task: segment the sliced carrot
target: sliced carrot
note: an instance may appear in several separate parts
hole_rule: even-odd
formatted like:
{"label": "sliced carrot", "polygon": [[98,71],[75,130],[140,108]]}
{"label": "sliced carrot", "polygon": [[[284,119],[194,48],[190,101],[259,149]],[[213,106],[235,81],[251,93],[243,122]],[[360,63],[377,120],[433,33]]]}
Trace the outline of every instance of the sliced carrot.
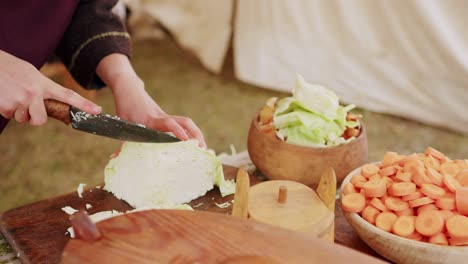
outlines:
{"label": "sliced carrot", "polygon": [[416,160],[418,159],[418,155],[415,153],[405,156],[403,156],[402,159],[397,162],[397,164],[404,167],[404,166],[408,161],[412,160]]}
{"label": "sliced carrot", "polygon": [[360,174],[357,174],[352,177],[350,181],[354,186],[358,188],[362,188],[362,186],[366,181],[367,183],[367,178],[366,178]]}
{"label": "sliced carrot", "polygon": [[418,168],[422,168],[424,167],[424,163],[418,159],[412,158],[413,159],[409,159],[404,163],[403,167],[403,171],[406,172],[414,173],[414,170]]}
{"label": "sliced carrot", "polygon": [[443,174],[443,179],[444,183],[448,189],[452,192],[455,192],[458,187],[461,187],[460,183],[452,176],[449,174]]}
{"label": "sliced carrot", "polygon": [[424,154],[433,156],[434,157],[442,161],[443,161],[447,158],[446,157],[444,154],[437,150],[431,147],[427,147],[424,153]]}
{"label": "sliced carrot", "polygon": [[468,160],[463,160],[459,159],[461,160],[454,160],[454,164],[455,163],[459,166],[460,170],[467,169],[468,169]]}
{"label": "sliced carrot", "polygon": [[412,180],[417,186],[421,186],[424,184],[428,183],[432,183],[432,182],[426,175],[424,168],[420,167],[417,167],[413,170],[412,175]]}
{"label": "sliced carrot", "polygon": [[458,212],[462,215],[468,216],[468,187],[460,187],[456,189],[455,195],[456,207]]}
{"label": "sliced carrot", "polygon": [[410,216],[414,216],[415,215],[414,210],[413,208],[409,208],[404,210],[398,211],[393,212],[398,216],[406,215]]}
{"label": "sliced carrot", "polygon": [[444,196],[439,199],[435,201],[435,204],[438,208],[448,210],[455,210],[456,208],[456,202],[455,195],[452,193],[446,193]]}
{"label": "sliced carrot", "polygon": [[446,235],[442,232],[430,237],[428,241],[430,243],[440,245],[449,245]]}
{"label": "sliced carrot", "polygon": [[451,217],[455,215],[453,211],[445,209],[441,210],[439,212],[443,217],[446,220]]}
{"label": "sliced carrot", "polygon": [[389,211],[389,210],[385,205],[383,201],[378,198],[372,198],[369,203],[371,205],[383,212]]}
{"label": "sliced carrot", "polygon": [[426,168],[430,168],[434,169],[438,171],[440,170],[440,161],[432,156],[427,156],[424,161],[424,166],[425,164]]}
{"label": "sliced carrot", "polygon": [[444,219],[441,214],[440,215],[437,211],[433,211],[429,210],[430,211],[425,211],[416,216],[415,224],[415,228],[417,232],[425,236],[433,236],[443,231],[444,225]]}
{"label": "sliced carrot", "polygon": [[399,153],[393,152],[386,152],[383,157],[382,164],[382,165],[385,169],[385,167],[391,166],[398,162],[401,158],[401,156],[397,154]]}
{"label": "sliced carrot", "polygon": [[361,169],[361,174],[366,177],[368,178],[373,175],[378,173],[379,171],[380,170],[378,166],[374,164],[365,164],[367,165],[363,165]]}
{"label": "sliced carrot", "polygon": [[434,169],[432,168],[427,168],[426,172],[426,176],[430,179],[432,183],[438,186],[444,186],[443,177],[441,174]]}
{"label": "sliced carrot", "polygon": [[468,246],[468,239],[462,239],[454,238],[450,238],[449,240],[449,244],[452,246]]}
{"label": "sliced carrot", "polygon": [[362,188],[364,191],[364,195],[367,197],[381,197],[385,195],[387,191],[386,183],[381,179],[377,179],[379,180],[370,180],[363,184]]}
{"label": "sliced carrot", "polygon": [[367,208],[366,206],[362,212],[362,217],[368,222],[372,224],[376,223],[375,222],[375,220],[378,214],[380,214],[381,211],[373,206],[372,205],[368,205]]}
{"label": "sliced carrot", "polygon": [[397,164],[395,164],[392,166],[396,169],[398,170],[396,171],[402,171],[403,169],[403,167]]}
{"label": "sliced carrot", "polygon": [[417,241],[421,241],[423,240],[423,236],[417,232],[415,231],[410,235],[406,237],[406,238]]}
{"label": "sliced carrot", "polygon": [[460,169],[458,165],[453,162],[446,162],[442,164],[441,164],[440,168],[440,172],[443,174],[448,174],[454,177],[459,173]]}
{"label": "sliced carrot", "polygon": [[416,190],[416,186],[414,183],[410,182],[399,182],[391,185],[388,190],[389,194],[393,195],[394,196],[404,196],[409,195],[415,192]]}
{"label": "sliced carrot", "polygon": [[434,200],[428,197],[424,197],[420,198],[408,201],[410,207],[412,208],[417,207],[428,204],[434,203]]}
{"label": "sliced carrot", "polygon": [[398,171],[395,177],[395,181],[396,180],[403,182],[411,182],[412,174],[408,172],[403,172],[399,171],[399,173]]}
{"label": "sliced carrot", "polygon": [[437,186],[433,184],[422,184],[420,191],[428,197],[434,199],[438,199],[442,198],[445,194],[446,193],[445,189]]}
{"label": "sliced carrot", "polygon": [[409,206],[408,202],[403,201],[401,198],[395,197],[388,197],[385,201],[385,206],[389,209],[395,211],[400,211],[405,210],[409,208]]}
{"label": "sliced carrot", "polygon": [[387,167],[380,169],[378,173],[382,176],[391,176],[396,174],[397,173],[397,169],[395,167],[391,166],[390,166],[388,167]]}
{"label": "sliced carrot", "polygon": [[438,211],[439,209],[436,205],[432,204],[428,204],[421,206],[417,208],[417,215],[421,214],[420,213],[425,211],[432,210]]}
{"label": "sliced carrot", "polygon": [[448,219],[447,218],[446,225],[447,231],[452,238],[464,239],[468,239],[468,217],[460,215],[456,215],[452,217]]}
{"label": "sliced carrot", "polygon": [[424,197],[424,194],[421,193],[419,189],[417,189],[414,193],[407,195],[401,197],[403,201],[408,201],[418,199]]}
{"label": "sliced carrot", "polygon": [[389,177],[382,177],[382,179],[385,183],[387,188],[388,188],[395,182]]}
{"label": "sliced carrot", "polygon": [[460,184],[461,186],[468,187],[468,169],[463,169],[456,175],[456,179]]}
{"label": "sliced carrot", "polygon": [[361,212],[364,208],[366,204],[366,201],[365,196],[359,193],[350,193],[352,194],[344,195],[342,198],[342,209],[350,213],[356,213]]}
{"label": "sliced carrot", "polygon": [[368,179],[370,181],[381,180],[383,177],[379,174],[373,174],[375,175],[371,175]]}
{"label": "sliced carrot", "polygon": [[412,234],[415,230],[415,218],[416,217],[412,216],[403,215],[398,217],[396,221],[394,223],[392,229],[393,233],[399,236],[406,237]]}
{"label": "sliced carrot", "polygon": [[375,221],[375,225],[379,228],[385,231],[390,232],[392,229],[394,223],[397,219],[398,218],[397,215],[391,212],[382,212],[376,217]]}
{"label": "sliced carrot", "polygon": [[344,185],[342,192],[345,195],[352,193],[358,193],[358,191],[355,187],[351,182],[348,182],[348,183]]}

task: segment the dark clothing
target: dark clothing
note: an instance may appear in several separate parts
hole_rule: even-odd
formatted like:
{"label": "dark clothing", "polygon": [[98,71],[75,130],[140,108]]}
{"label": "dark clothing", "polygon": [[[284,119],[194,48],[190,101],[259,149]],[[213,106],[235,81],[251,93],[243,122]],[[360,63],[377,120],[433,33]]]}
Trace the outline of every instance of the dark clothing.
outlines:
{"label": "dark clothing", "polygon": [[[119,0],[49,0],[45,1],[39,0],[22,0],[18,1],[6,1],[0,5],[0,49],[24,60],[29,62],[39,69],[54,52],[62,60],[76,80],[85,88],[98,88],[91,85],[100,79],[94,74],[98,64],[105,56],[114,53],[119,53],[130,56],[131,48],[128,34],[121,20],[110,11]],[[6,124],[4,118],[0,115],[0,134]]]}

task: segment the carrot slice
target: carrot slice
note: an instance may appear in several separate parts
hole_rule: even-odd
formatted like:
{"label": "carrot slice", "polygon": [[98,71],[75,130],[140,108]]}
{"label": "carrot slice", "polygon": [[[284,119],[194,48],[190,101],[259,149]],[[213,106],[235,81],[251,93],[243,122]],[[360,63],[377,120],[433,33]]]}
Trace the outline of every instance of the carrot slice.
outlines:
{"label": "carrot slice", "polygon": [[398,211],[393,212],[398,216],[406,215],[409,216],[413,216],[415,215],[414,210],[413,208],[409,208],[404,210]]}
{"label": "carrot slice", "polygon": [[412,208],[417,207],[428,204],[434,203],[434,200],[428,197],[424,197],[420,198],[408,201],[410,207]]}
{"label": "carrot slice", "polygon": [[389,209],[395,211],[401,211],[409,208],[409,206],[408,202],[403,201],[401,198],[393,197],[388,197],[385,201],[385,206]]}
{"label": "carrot slice", "polygon": [[422,184],[420,191],[428,197],[432,198],[433,199],[438,199],[442,198],[445,194],[446,193],[445,189],[437,186],[433,184]]}
{"label": "carrot slice", "polygon": [[380,169],[378,173],[382,176],[391,176],[396,174],[397,173],[397,169],[395,167],[391,166],[390,166],[388,167],[387,167]]}
{"label": "carrot slice", "polygon": [[453,162],[446,162],[442,164],[441,164],[440,168],[440,172],[443,174],[448,174],[452,176],[456,176],[459,173],[460,169],[458,165]]}
{"label": "carrot slice", "polygon": [[358,193],[358,191],[355,187],[351,182],[347,182],[349,183],[345,184],[342,191],[344,195],[346,195],[352,193]]}
{"label": "carrot slice", "polygon": [[444,154],[437,150],[431,147],[427,147],[424,153],[424,154],[433,156],[434,157],[442,161],[443,161],[447,158],[446,157]]}
{"label": "carrot slice", "polygon": [[405,196],[414,193],[416,190],[416,186],[414,183],[408,182],[399,182],[391,185],[388,190],[390,195],[397,196]]}
{"label": "carrot slice", "polygon": [[428,241],[430,243],[440,245],[448,245],[449,243],[445,234],[442,232],[430,237]]}
{"label": "carrot slice", "polygon": [[449,244],[452,246],[467,246],[468,244],[468,239],[462,239],[454,238],[450,238],[449,240]]}
{"label": "carrot slice", "polygon": [[443,179],[444,183],[449,190],[453,192],[455,192],[457,188],[461,187],[460,183],[452,176],[449,174],[443,174]]}
{"label": "carrot slice", "polygon": [[378,173],[380,169],[379,168],[379,167],[374,164],[365,164],[367,165],[363,165],[361,169],[361,174],[367,178],[368,178],[373,175]]}
{"label": "carrot slice", "polygon": [[398,172],[397,173],[395,177],[395,181],[396,180],[403,182],[411,182],[412,174],[408,172],[400,172],[402,171]]}
{"label": "carrot slice", "polygon": [[417,232],[415,231],[410,235],[406,237],[406,238],[417,241],[421,241],[423,240],[423,236]]}
{"label": "carrot slice", "polygon": [[369,203],[371,205],[383,212],[389,211],[389,210],[385,205],[383,201],[378,198],[372,198]]}
{"label": "carrot slice", "polygon": [[440,170],[440,161],[432,156],[425,157],[424,164],[426,168],[431,168],[438,171]]}
{"label": "carrot slice", "polygon": [[364,195],[367,197],[381,197],[385,195],[387,190],[386,183],[381,179],[377,179],[379,180],[370,180],[367,182],[363,184],[362,188],[364,191]]}
{"label": "carrot slice", "polygon": [[406,237],[412,234],[415,230],[415,218],[416,217],[412,216],[403,215],[398,217],[396,221],[394,223],[392,229],[393,233],[399,236]]}
{"label": "carrot slice", "polygon": [[441,210],[439,212],[443,217],[446,220],[451,217],[455,215],[453,211],[445,209]]}
{"label": "carrot slice", "polygon": [[417,211],[417,215],[418,215],[422,212],[432,210],[438,211],[439,209],[436,205],[432,204],[428,204],[418,207],[416,211]]}
{"label": "carrot slice", "polygon": [[428,183],[432,183],[432,182],[426,175],[424,168],[420,167],[416,167],[413,171],[412,176],[412,180],[417,186],[421,186],[424,184]]}
{"label": "carrot slice", "polygon": [[371,176],[367,179],[370,181],[381,180],[383,177],[379,174],[375,174]]}
{"label": "carrot slice", "polygon": [[439,199],[435,201],[435,204],[438,208],[448,210],[455,210],[456,208],[456,199],[454,194],[452,193],[446,193],[444,196]]}
{"label": "carrot slice", "polygon": [[447,231],[452,238],[464,239],[468,239],[468,217],[460,215],[456,215],[452,217],[448,219],[447,218],[446,225]]}
{"label": "carrot slice", "polygon": [[415,169],[419,168],[423,168],[424,167],[424,163],[421,161],[415,158],[411,158],[406,161],[403,166],[403,171],[405,172],[414,173]]}
{"label": "carrot slice", "polygon": [[350,213],[356,213],[361,212],[364,208],[366,204],[366,201],[365,196],[359,193],[350,193],[352,194],[344,195],[342,198],[342,209]]}
{"label": "carrot slice", "polygon": [[399,217],[395,214],[391,212],[382,212],[376,217],[375,221],[375,225],[379,228],[385,231],[390,232],[392,229],[394,223],[397,219]]}
{"label": "carrot slice", "polygon": [[350,181],[354,186],[358,188],[362,188],[362,186],[366,181],[367,183],[367,178],[361,175],[362,174],[357,174],[352,177]]}
{"label": "carrot slice", "polygon": [[460,184],[461,186],[468,187],[468,169],[463,169],[456,175],[456,179]]}
{"label": "carrot slice", "polygon": [[395,152],[386,152],[383,157],[382,164],[382,165],[384,168],[390,166],[391,166],[398,162],[402,157]]}
{"label": "carrot slice", "polygon": [[443,177],[441,174],[434,169],[432,168],[427,168],[426,172],[426,176],[430,179],[432,183],[438,186],[444,186]]}
{"label": "carrot slice", "polygon": [[375,222],[375,220],[378,214],[380,214],[381,211],[373,206],[372,205],[368,205],[362,212],[362,217],[367,221],[372,224],[376,223]]}
{"label": "carrot slice", "polygon": [[468,187],[461,187],[457,188],[455,193],[456,207],[458,212],[462,215],[468,216]]}
{"label": "carrot slice", "polygon": [[417,199],[424,197],[424,193],[423,195],[419,190],[417,190],[413,193],[408,195],[402,196],[402,200],[405,201],[409,201]]}
{"label": "carrot slice", "polygon": [[425,236],[433,236],[443,231],[444,225],[444,219],[441,214],[440,215],[437,211],[433,211],[429,210],[430,211],[425,211],[420,213],[416,218],[415,223],[415,228],[417,232]]}
{"label": "carrot slice", "polygon": [[393,178],[387,177],[382,177],[382,179],[385,183],[387,188],[388,188],[395,182],[391,179]]}

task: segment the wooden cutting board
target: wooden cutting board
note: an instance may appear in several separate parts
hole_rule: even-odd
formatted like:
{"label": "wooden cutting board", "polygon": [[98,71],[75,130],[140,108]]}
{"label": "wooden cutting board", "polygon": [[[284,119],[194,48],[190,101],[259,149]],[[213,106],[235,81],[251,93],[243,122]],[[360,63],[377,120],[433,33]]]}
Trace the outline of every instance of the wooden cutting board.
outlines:
{"label": "wooden cutting board", "polygon": [[[86,210],[86,203],[94,206],[86,211],[90,214],[108,210],[126,211],[132,209],[130,205],[116,198],[111,194],[101,189],[91,188],[83,191],[83,198],[79,198],[76,192],[45,200],[7,211],[0,215],[0,230],[19,257],[23,263],[59,263],[61,255],[66,244],[71,239],[65,234],[68,227],[70,227],[69,216],[61,210],[62,207],[69,206],[82,210]],[[371,255],[378,256],[375,252],[370,249],[357,235],[343,217],[339,202],[335,211],[335,242],[358,250]],[[197,210],[207,211],[225,214],[231,214],[232,206],[221,208],[215,205],[233,201],[233,194],[222,198],[216,187],[204,196],[189,203]],[[224,165],[224,174],[226,179],[235,179],[237,172],[237,168]],[[261,182],[256,177],[250,176],[251,185]]]}
{"label": "wooden cutting board", "polygon": [[296,232],[291,232],[287,230],[246,219],[208,212],[198,212],[178,210],[152,210],[122,215],[96,224],[102,236],[99,240],[89,242],[79,239],[73,239],[66,246],[62,260],[62,264],[99,263],[203,263],[209,264],[228,263],[232,261],[248,262],[247,258],[259,258],[270,263],[359,263],[363,264],[384,262],[348,248]]}

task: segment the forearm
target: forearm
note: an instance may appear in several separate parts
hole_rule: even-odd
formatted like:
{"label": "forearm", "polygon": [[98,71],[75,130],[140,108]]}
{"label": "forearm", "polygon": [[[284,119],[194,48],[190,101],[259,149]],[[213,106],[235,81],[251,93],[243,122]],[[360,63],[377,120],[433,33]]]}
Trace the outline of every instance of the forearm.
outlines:
{"label": "forearm", "polygon": [[[104,57],[99,63],[96,72],[101,79],[112,91],[114,95],[124,93],[126,89],[144,89],[144,83],[138,76],[135,72],[127,56],[123,54],[114,53]],[[121,83],[132,83],[132,87],[124,87]]]}

